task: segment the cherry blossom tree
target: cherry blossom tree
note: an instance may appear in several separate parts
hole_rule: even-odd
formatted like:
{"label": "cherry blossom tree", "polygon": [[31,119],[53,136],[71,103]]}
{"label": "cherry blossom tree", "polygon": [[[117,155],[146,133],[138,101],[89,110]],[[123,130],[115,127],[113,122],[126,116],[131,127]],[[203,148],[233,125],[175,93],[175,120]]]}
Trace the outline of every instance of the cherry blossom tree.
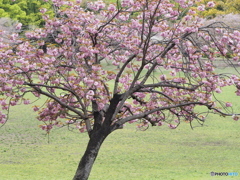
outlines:
{"label": "cherry blossom tree", "polygon": [[[89,139],[86,151],[80,161],[74,179],[83,180],[88,179],[92,167],[102,143],[111,132],[123,128],[123,124],[138,122],[138,128],[145,129],[149,126],[159,126],[166,125],[174,129],[182,122],[197,122],[202,125],[206,119],[208,112],[225,116],[232,116],[234,120],[238,120],[238,113],[233,111],[231,102],[224,102],[217,98],[216,94],[224,91],[224,87],[231,86],[237,97],[240,95],[240,80],[237,69],[234,74],[217,74],[213,63],[220,57],[225,59],[227,63],[238,62],[240,53],[240,32],[230,28],[223,23],[218,22],[205,26],[201,25],[201,19],[193,9],[194,1],[188,0],[177,0],[173,3],[169,0],[123,0],[107,6],[101,1],[90,2],[87,9],[81,8],[80,1],[51,0],[58,11],[55,18],[49,18],[45,9],[40,9],[46,22],[44,27],[25,32],[25,35],[14,33],[9,36],[12,43],[0,43],[0,71],[1,105],[0,120],[2,124],[7,123],[9,110],[12,106],[29,104],[43,97],[47,97],[46,102],[41,106],[34,106],[32,110],[38,112],[37,119],[43,123],[41,128],[48,133],[53,127],[74,126],[81,132],[87,132]],[[200,5],[197,9],[203,11],[205,7]],[[28,99],[28,94],[33,94],[34,98]],[[224,57],[230,53],[231,59]],[[17,24],[16,29],[20,28],[22,24]],[[111,70],[106,66],[109,62]]]}

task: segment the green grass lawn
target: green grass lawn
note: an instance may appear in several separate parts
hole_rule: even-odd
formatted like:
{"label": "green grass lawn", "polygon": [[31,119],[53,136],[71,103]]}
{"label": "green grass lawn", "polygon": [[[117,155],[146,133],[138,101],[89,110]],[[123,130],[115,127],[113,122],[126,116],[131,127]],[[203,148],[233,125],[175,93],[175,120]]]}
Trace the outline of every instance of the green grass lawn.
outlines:
{"label": "green grass lawn", "polygon": [[[229,118],[220,118],[216,116],[210,116],[204,126],[191,130],[189,124],[185,123],[181,124],[177,130],[171,130],[165,126],[161,127],[154,127],[144,132],[135,130],[135,126],[127,124],[125,128],[114,132],[108,137],[104,143],[91,173],[90,180],[157,180],[161,179],[168,180],[190,180],[239,179],[240,177],[211,177],[209,172],[236,172],[240,173],[240,123],[234,121]],[[7,124],[0,129],[0,151],[1,155],[0,162],[0,180],[67,180],[72,178],[76,170],[77,164],[85,149],[88,138],[87,135],[69,131],[63,128],[53,130],[49,137],[45,135],[43,131],[38,128],[39,123],[35,118],[34,114],[25,106],[12,108],[12,114]]]}

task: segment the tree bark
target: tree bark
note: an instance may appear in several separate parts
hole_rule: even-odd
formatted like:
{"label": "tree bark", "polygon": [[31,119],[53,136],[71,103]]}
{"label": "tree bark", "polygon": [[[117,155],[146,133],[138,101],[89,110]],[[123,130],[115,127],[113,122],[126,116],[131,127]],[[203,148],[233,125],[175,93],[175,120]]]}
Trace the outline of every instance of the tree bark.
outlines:
{"label": "tree bark", "polygon": [[90,174],[91,169],[94,163],[99,151],[102,144],[105,139],[105,138],[110,134],[102,129],[101,129],[94,132],[92,132],[86,150],[79,163],[77,170],[73,179],[74,180],[87,180]]}
{"label": "tree bark", "polygon": [[117,106],[123,95],[117,94],[116,93],[110,101],[110,104],[108,108],[106,113],[104,122],[102,124],[102,114],[98,111],[97,110],[96,105],[94,101],[92,102],[93,104],[94,122],[94,126],[92,130],[89,133],[90,140],[89,141],[85,152],[82,158],[81,159],[74,177],[73,180],[87,180],[90,174],[91,170],[92,167],[96,159],[101,146],[103,142],[108,135],[115,130],[120,128],[121,126],[111,126],[112,120],[111,122],[112,116],[113,116]]}

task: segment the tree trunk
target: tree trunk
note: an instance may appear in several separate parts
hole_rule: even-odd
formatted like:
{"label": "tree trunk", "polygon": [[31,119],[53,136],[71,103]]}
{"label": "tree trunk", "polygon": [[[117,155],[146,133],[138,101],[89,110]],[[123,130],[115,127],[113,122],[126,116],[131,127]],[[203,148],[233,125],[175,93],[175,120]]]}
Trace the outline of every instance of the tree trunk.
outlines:
{"label": "tree trunk", "polygon": [[111,100],[110,99],[110,104],[108,108],[106,113],[104,122],[102,123],[103,118],[101,113],[98,110],[96,102],[92,101],[93,105],[94,119],[94,126],[92,130],[90,131],[89,135],[90,139],[87,146],[86,150],[79,164],[73,180],[87,180],[90,174],[91,169],[96,159],[101,146],[103,142],[108,135],[115,130],[120,128],[119,126],[113,127],[111,127],[112,120],[111,122],[112,116],[113,116],[117,106],[123,95],[115,94]]}
{"label": "tree trunk", "polygon": [[97,132],[92,132],[92,133],[85,152],[81,159],[74,177],[73,180],[87,180],[90,174],[91,169],[94,163],[99,151],[102,144],[105,139],[108,135],[110,133],[107,133],[102,130],[98,130]]}

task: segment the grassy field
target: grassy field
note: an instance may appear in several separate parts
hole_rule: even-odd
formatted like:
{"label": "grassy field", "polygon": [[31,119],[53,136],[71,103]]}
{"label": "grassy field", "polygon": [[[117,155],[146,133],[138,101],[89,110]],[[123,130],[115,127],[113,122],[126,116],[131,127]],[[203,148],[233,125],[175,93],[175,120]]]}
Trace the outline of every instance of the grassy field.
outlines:
{"label": "grassy field", "polygon": [[[229,118],[220,118],[216,116],[210,116],[204,126],[191,130],[189,124],[185,123],[181,124],[177,130],[171,130],[165,126],[161,127],[154,127],[145,132],[137,131],[133,125],[127,125],[123,130],[119,130],[110,135],[103,144],[101,151],[91,173],[90,180],[157,180],[161,179],[168,180],[190,180],[239,179],[240,177],[211,177],[209,172],[236,172],[240,173],[240,123],[234,121]],[[0,129],[0,151],[1,155],[0,162],[0,180],[67,180],[71,179],[76,170],[77,164],[85,149],[88,138],[87,135],[69,131],[63,128],[53,130],[49,137],[42,131],[38,127],[39,123],[35,118],[35,114],[31,112],[27,106],[20,106],[11,109],[11,115],[8,123]],[[234,97],[225,96],[229,99],[234,101]]]}

